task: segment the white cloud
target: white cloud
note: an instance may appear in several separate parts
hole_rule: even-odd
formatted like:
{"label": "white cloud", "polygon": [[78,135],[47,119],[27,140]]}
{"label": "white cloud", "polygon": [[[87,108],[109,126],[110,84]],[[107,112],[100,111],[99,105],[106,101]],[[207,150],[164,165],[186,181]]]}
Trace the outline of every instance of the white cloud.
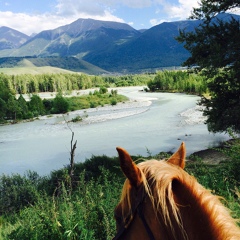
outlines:
{"label": "white cloud", "polygon": [[163,15],[164,13],[164,16],[162,17],[151,19],[150,22],[152,26],[159,24],[166,21],[180,20],[184,20],[187,19],[191,14],[192,9],[193,11],[193,7],[198,7],[198,0],[178,0],[178,2],[177,4],[173,4],[168,1],[164,0],[156,0],[156,4],[157,3],[162,6],[162,8],[158,7],[156,10],[155,14],[158,15]]}
{"label": "white cloud", "polygon": [[128,22],[127,24],[131,26],[135,25],[134,24],[134,22]]}
{"label": "white cloud", "polygon": [[106,7],[100,7],[97,3],[92,5],[92,7],[90,3],[96,2],[92,0],[89,0],[89,4],[78,5],[79,1],[75,0],[64,0],[58,2],[57,9],[58,9],[57,13],[33,14],[7,12],[0,12],[0,18],[1,26],[6,26],[14,29],[29,35],[33,33],[38,33],[44,30],[52,29],[71,23],[79,18],[93,18],[93,19],[109,21],[124,22],[124,20],[113,15],[110,11],[106,10]]}
{"label": "white cloud", "polygon": [[233,14],[240,15],[240,8],[234,8],[229,11],[228,12]]}
{"label": "white cloud", "polygon": [[14,29],[29,35],[32,33],[37,33],[45,29],[52,29],[59,25],[60,24],[66,24],[66,19],[61,19],[55,16],[49,14],[37,15],[30,15],[22,13],[14,13],[9,11],[7,12],[0,12],[1,26],[6,26]]}
{"label": "white cloud", "polygon": [[105,9],[103,5],[93,0],[87,0],[89,1],[83,0],[58,0],[58,4],[56,5],[57,13],[58,15],[65,16],[76,15],[80,14],[95,15],[103,15]]}
{"label": "white cloud", "polygon": [[104,16],[104,13],[107,8],[108,13],[114,11],[114,8],[117,7],[126,6],[132,8],[140,8],[149,7],[153,4],[152,3],[153,0],[98,0],[100,1],[92,0],[57,0],[57,6],[56,4],[57,13],[60,15],[70,15],[74,14],[75,15],[80,13],[84,13],[88,15],[95,15]]}
{"label": "white cloud", "polygon": [[150,7],[152,5],[152,1],[150,0],[123,0],[119,1],[115,1],[122,4],[123,5],[133,8],[139,8]]}
{"label": "white cloud", "polygon": [[150,19],[150,21],[149,21],[152,26],[158,25],[164,22],[167,22],[167,20],[161,19]]}
{"label": "white cloud", "polygon": [[57,3],[53,12],[41,14],[36,14],[5,12],[0,12],[1,26],[7,26],[27,34],[38,33],[43,30],[52,29],[68,24],[80,18],[93,18],[93,19],[110,21],[125,22],[123,19],[116,16],[116,9],[123,7],[138,8],[146,8],[150,9],[151,5],[156,12],[152,20],[148,20],[153,26],[164,21],[169,21],[177,19],[185,19],[189,16],[193,6],[197,6],[197,0],[178,0],[178,4],[172,4],[167,0],[98,0],[100,1],[92,0],[56,0]]}
{"label": "white cloud", "polygon": [[198,0],[179,0],[179,4],[177,5],[173,5],[168,7],[169,12],[169,16],[170,15],[172,19],[173,18],[185,19],[189,17],[193,8],[198,6]]}

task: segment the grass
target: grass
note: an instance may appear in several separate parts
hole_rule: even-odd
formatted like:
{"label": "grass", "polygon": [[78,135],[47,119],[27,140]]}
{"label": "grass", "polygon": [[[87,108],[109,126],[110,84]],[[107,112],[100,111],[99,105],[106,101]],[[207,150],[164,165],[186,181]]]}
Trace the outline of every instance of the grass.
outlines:
{"label": "grass", "polygon": [[[83,163],[75,164],[74,177],[71,185],[67,168],[52,172],[50,176],[44,177],[40,177],[35,173],[29,172],[24,176],[16,175],[0,177],[0,204],[1,208],[0,229],[0,236],[4,239],[34,239],[38,240],[45,239],[81,239],[85,240],[90,239],[112,239],[115,233],[115,221],[113,217],[113,212],[118,201],[124,180],[124,176],[120,170],[118,159],[105,156],[94,156]],[[212,190],[213,194],[224,196],[224,203],[231,209],[233,218],[240,218],[240,205],[239,190],[240,176],[238,167],[240,162],[240,146],[239,141],[237,141],[228,148],[223,150],[228,156],[231,159],[218,165],[206,165],[200,158],[187,163],[186,171],[195,176],[201,184],[207,188]],[[159,158],[161,156],[167,157],[167,154],[162,154],[153,157]],[[141,158],[139,155],[132,158],[137,159]]]}
{"label": "grass", "polygon": [[76,73],[68,70],[67,70],[55,67],[47,66],[40,67],[32,66],[27,66],[29,67],[24,66],[22,67],[4,68],[0,68],[0,72],[9,75],[13,75],[30,74],[41,74],[48,73],[52,74],[61,73]]}
{"label": "grass", "polygon": [[117,94],[115,95],[114,95],[106,93],[104,94],[93,94],[85,95],[77,97],[66,98],[69,104],[69,111],[73,111],[81,109],[94,108],[99,107],[97,106],[112,105],[116,105],[118,101],[119,102],[124,102],[128,100],[128,98],[122,95]]}

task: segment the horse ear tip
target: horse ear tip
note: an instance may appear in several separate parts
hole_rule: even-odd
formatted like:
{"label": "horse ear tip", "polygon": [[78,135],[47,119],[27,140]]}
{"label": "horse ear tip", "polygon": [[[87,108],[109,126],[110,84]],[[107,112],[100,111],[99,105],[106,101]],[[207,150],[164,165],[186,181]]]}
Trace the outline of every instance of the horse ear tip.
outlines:
{"label": "horse ear tip", "polygon": [[124,148],[120,147],[116,147],[116,149],[119,155],[121,154],[125,154],[126,152],[126,150]]}
{"label": "horse ear tip", "polygon": [[186,149],[186,145],[184,141],[183,141],[180,146],[180,150],[181,149],[185,150]]}
{"label": "horse ear tip", "polygon": [[117,146],[116,149],[118,152],[123,150],[121,147]]}

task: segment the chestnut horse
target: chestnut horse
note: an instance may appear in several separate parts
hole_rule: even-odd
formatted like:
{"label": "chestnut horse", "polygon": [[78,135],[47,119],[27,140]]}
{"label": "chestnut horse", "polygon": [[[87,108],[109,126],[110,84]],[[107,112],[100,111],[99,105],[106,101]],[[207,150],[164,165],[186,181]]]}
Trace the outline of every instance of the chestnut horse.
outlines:
{"label": "chestnut horse", "polygon": [[237,225],[235,220],[230,216],[229,212],[220,201],[218,197],[213,195],[197,182],[195,178],[184,171],[186,151],[184,142],[179,149],[167,160],[158,161],[156,160],[149,160],[136,165],[131,158],[127,151],[119,147],[117,149],[119,156],[121,169],[127,178],[124,184],[121,197],[120,202],[115,209],[115,217],[117,225],[117,233],[113,240],[121,239],[128,240],[136,239],[137,240],[158,240],[231,240],[240,240],[240,230]]}

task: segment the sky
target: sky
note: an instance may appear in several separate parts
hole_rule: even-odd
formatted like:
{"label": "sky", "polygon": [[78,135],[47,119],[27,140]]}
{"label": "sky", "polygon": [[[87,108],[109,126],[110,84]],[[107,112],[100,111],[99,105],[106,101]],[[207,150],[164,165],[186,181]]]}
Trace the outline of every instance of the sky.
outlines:
{"label": "sky", "polygon": [[129,24],[129,25],[138,30],[141,29],[148,29],[155,25],[168,21],[186,20],[190,16],[192,8],[198,6],[198,0],[117,0],[63,0],[0,0],[0,26],[6,26],[24,33],[30,36],[33,33],[38,33],[44,30],[54,29],[60,26],[67,25],[80,18],[90,18],[98,20],[115,21]]}

